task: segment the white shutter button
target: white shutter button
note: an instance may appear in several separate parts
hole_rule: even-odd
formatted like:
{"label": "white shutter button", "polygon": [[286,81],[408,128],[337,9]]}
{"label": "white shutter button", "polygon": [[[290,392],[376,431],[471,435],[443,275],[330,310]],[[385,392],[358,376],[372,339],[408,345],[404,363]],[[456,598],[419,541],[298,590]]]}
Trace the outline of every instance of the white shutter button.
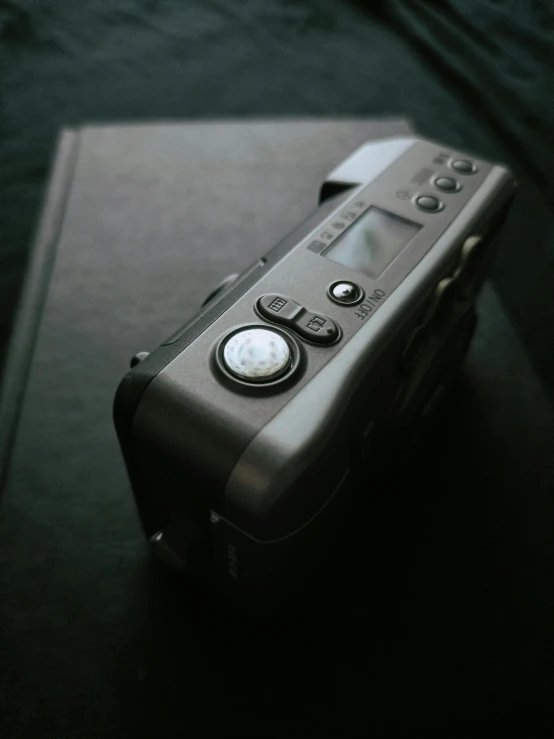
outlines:
{"label": "white shutter button", "polygon": [[291,351],[288,344],[282,336],[273,331],[263,328],[253,328],[240,331],[231,336],[223,348],[223,361],[229,371],[241,379],[246,381],[257,382],[274,380],[288,369],[291,359]]}

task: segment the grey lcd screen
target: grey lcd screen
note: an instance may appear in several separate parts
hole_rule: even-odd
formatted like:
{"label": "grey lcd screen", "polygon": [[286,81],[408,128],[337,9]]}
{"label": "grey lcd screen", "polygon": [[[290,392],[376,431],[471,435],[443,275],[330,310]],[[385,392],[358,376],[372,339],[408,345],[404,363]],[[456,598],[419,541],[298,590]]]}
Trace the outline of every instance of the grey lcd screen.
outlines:
{"label": "grey lcd screen", "polygon": [[420,229],[420,225],[372,206],[359,220],[354,223],[338,241],[325,252],[324,256],[331,260],[374,278],[378,278],[407,245]]}

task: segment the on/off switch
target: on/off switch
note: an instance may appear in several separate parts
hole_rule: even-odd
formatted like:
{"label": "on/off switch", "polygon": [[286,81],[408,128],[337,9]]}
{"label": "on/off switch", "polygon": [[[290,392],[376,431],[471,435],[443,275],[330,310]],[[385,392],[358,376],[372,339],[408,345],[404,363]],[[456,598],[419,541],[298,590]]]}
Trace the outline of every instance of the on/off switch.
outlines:
{"label": "on/off switch", "polygon": [[362,289],[354,283],[346,281],[339,281],[332,283],[328,290],[328,294],[331,300],[340,305],[353,305],[361,301],[364,296]]}

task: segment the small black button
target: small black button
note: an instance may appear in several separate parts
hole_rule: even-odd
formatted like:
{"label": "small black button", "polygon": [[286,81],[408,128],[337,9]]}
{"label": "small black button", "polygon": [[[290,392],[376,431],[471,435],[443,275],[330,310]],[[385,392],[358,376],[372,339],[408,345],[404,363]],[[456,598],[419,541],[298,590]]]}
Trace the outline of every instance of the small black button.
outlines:
{"label": "small black button", "polygon": [[271,321],[285,326],[292,330],[300,336],[314,343],[321,344],[331,344],[340,338],[340,330],[337,324],[329,317],[311,312],[296,302],[285,296],[274,294],[264,296],[258,300],[257,307],[260,314]]}
{"label": "small black button", "polygon": [[451,162],[451,168],[458,172],[462,174],[471,174],[477,171],[475,165],[471,161],[462,159],[456,159]]}
{"label": "small black button", "polygon": [[354,283],[347,281],[339,281],[333,283],[328,290],[329,297],[335,302],[342,305],[354,305],[362,299],[364,294],[360,287]]}
{"label": "small black button", "polygon": [[339,338],[340,334],[338,327],[330,318],[308,311],[304,311],[298,318],[291,327],[300,336],[312,342],[320,344],[326,344],[333,343]]}
{"label": "small black button", "polygon": [[436,212],[440,211],[443,207],[441,201],[437,198],[431,195],[419,195],[414,201],[417,206],[422,210],[430,212]]}
{"label": "small black button", "polygon": [[436,177],[433,181],[433,183],[436,188],[445,192],[455,192],[460,189],[459,183],[453,178],[449,177]]}

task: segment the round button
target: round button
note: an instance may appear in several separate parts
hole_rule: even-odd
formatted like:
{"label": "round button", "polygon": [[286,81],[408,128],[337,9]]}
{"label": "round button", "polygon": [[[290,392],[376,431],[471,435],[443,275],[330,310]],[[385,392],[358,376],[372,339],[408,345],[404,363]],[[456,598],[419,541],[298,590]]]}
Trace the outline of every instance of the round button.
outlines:
{"label": "round button", "polygon": [[416,206],[422,210],[429,212],[437,212],[442,210],[443,206],[440,200],[434,196],[430,195],[421,195],[416,197],[414,203],[415,201]]}
{"label": "round button", "polygon": [[477,171],[476,166],[470,160],[460,159],[453,159],[450,164],[451,168],[458,172],[462,174],[472,174]]}
{"label": "round button", "polygon": [[454,178],[442,176],[434,178],[433,184],[436,188],[445,192],[455,192],[459,190],[460,186],[458,182]]}
{"label": "round button", "polygon": [[268,329],[260,328],[253,328],[240,331],[234,334],[226,343],[223,350],[223,361],[227,369],[233,374],[243,380],[253,382],[261,382],[274,380],[288,369],[291,359],[291,350],[287,342],[281,335]]}
{"label": "round button", "polygon": [[329,289],[328,293],[330,298],[336,303],[344,305],[351,305],[360,301],[363,296],[363,291],[359,286],[351,282],[345,281],[340,281],[332,284]]}

